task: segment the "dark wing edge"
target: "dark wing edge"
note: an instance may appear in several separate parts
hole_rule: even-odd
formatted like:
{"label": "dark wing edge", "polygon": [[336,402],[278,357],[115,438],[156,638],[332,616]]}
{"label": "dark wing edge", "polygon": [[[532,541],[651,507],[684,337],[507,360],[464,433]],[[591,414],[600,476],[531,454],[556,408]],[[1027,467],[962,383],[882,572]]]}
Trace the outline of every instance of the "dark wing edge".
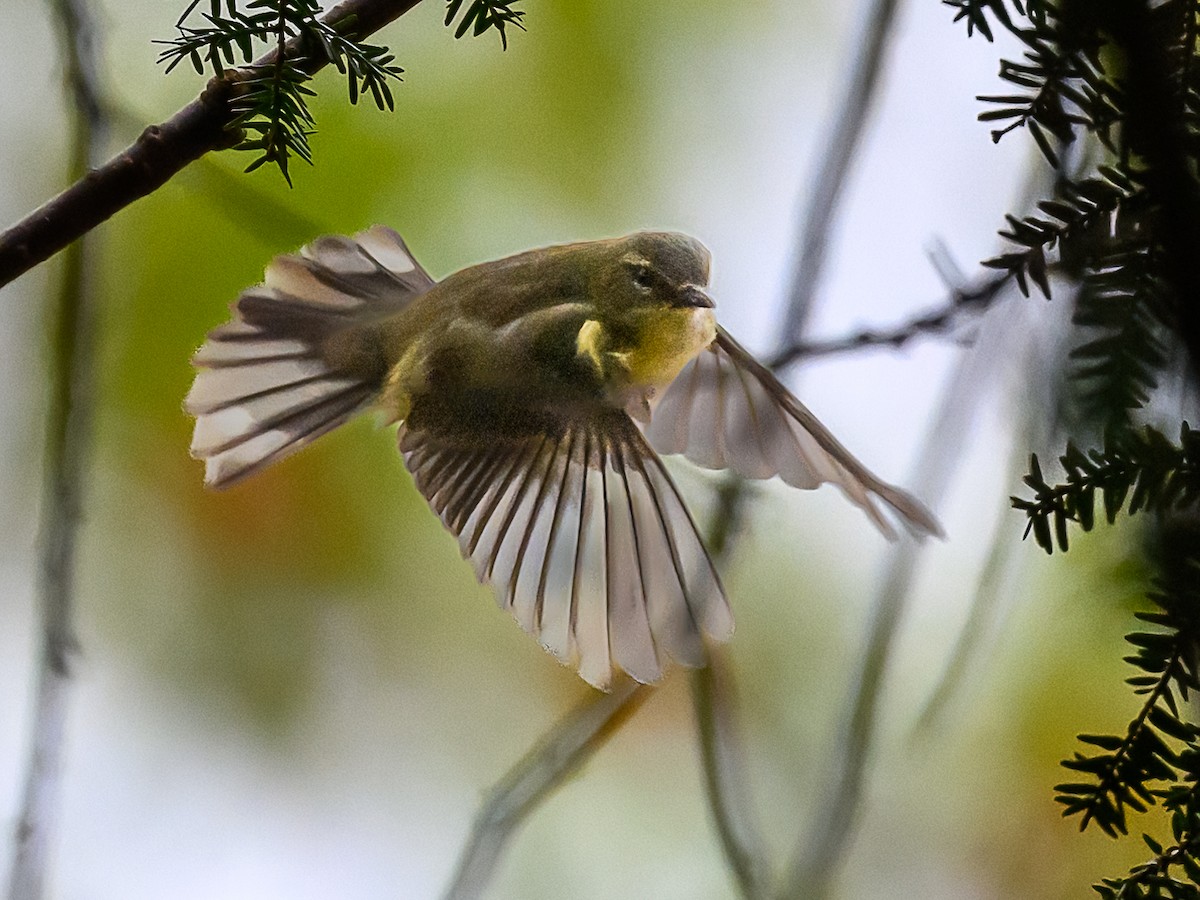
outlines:
{"label": "dark wing edge", "polygon": [[935,516],[914,496],[879,479],[848,451],[792,393],[726,331],[720,327],[715,341],[684,369],[667,390],[655,408],[645,434],[653,448],[664,454],[681,453],[705,468],[727,468],[754,480],[779,475],[784,482],[802,489],[813,489],[826,482],[836,485],[867,514],[884,535],[893,540],[896,532],[875,501],[889,507],[914,536],[945,536]]}
{"label": "dark wing edge", "polygon": [[463,556],[471,562],[480,581],[494,586],[498,603],[562,663],[573,666],[594,687],[609,689],[614,664],[643,684],[660,680],[667,657],[690,668],[707,664],[703,636],[722,642],[732,634],[733,620],[723,588],[696,527],[665,466],[625,414],[614,413],[594,421],[568,423],[559,435],[538,434],[488,444],[401,425],[398,446],[417,486],[447,529],[457,537]]}

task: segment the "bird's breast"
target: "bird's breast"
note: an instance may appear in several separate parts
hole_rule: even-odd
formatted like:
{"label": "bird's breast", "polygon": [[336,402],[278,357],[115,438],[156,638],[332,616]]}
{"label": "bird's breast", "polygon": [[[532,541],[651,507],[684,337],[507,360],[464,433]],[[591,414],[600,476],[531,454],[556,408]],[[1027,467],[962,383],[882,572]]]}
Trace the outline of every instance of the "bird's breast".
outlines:
{"label": "bird's breast", "polygon": [[712,310],[705,308],[656,310],[642,325],[638,339],[632,348],[624,354],[624,362],[630,384],[635,387],[661,389],[670,384],[685,366],[714,340],[716,333],[716,323]]}

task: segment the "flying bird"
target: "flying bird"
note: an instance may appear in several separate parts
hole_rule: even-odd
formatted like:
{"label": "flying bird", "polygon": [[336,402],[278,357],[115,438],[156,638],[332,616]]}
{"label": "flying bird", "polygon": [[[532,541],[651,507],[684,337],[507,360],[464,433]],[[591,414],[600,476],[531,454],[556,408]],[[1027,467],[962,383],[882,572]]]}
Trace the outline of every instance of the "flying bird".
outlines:
{"label": "flying bird", "polygon": [[378,225],[353,237],[325,236],[268,264],[263,283],[240,294],[230,321],[212,330],[192,361],[199,370],[184,407],[196,420],[191,453],[205,462],[205,484],[221,489],[253,474],[362,412],[376,409],[398,426],[399,451],[419,490],[503,607],[550,652],[596,687],[607,688],[615,666],[642,683],[658,681],[668,660],[692,667],[706,664],[705,638],[723,642],[732,634],[733,618],[718,574],[661,454],[683,454],[701,467],[731,470],[750,479],[778,477],[801,490],[832,482],[889,537],[895,536],[889,514],[916,535],[941,533],[936,519],[914,497],[880,480],[847,451],[798,399],[717,323],[709,293],[710,254],[699,241],[679,233],[651,232],[543,248],[472,266],[436,281],[417,263],[396,231]]}

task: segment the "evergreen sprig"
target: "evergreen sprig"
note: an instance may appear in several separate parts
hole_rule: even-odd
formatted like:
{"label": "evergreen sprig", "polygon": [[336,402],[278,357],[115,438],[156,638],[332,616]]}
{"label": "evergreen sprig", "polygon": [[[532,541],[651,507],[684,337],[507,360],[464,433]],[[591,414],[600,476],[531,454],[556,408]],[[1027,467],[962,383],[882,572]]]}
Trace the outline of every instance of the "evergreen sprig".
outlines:
{"label": "evergreen sprig", "polygon": [[1092,888],[1105,900],[1200,900],[1200,782],[1200,751],[1193,741],[1177,758],[1177,764],[1186,774],[1186,780],[1167,789],[1155,792],[1170,815],[1173,843],[1167,847],[1146,833],[1141,836],[1154,855],[1152,859],[1131,869],[1127,875],[1104,879]]}
{"label": "evergreen sprig", "polygon": [[1021,217],[1007,216],[1008,228],[1000,232],[1001,236],[1019,247],[982,262],[987,267],[1013,273],[1023,294],[1028,296],[1030,280],[1049,298],[1048,252],[1057,249],[1060,258],[1072,268],[1096,256],[1096,247],[1104,247],[1118,219],[1123,229],[1136,230],[1145,215],[1147,197],[1144,187],[1116,168],[1106,166],[1098,169],[1094,177],[1073,181],[1063,180],[1056,196],[1037,203],[1040,214]]}
{"label": "evergreen sprig", "polygon": [[[253,0],[240,9],[237,0],[211,0],[202,27],[183,24],[200,2],[192,0],[177,24],[178,35],[172,40],[155,42],[166,45],[158,57],[168,73],[187,59],[199,75],[207,69],[216,77],[224,77],[228,68],[242,64],[234,106],[237,116],[230,126],[250,133],[236,148],[258,154],[246,169],[250,171],[273,162],[291,185],[288,164],[293,155],[311,164],[312,156],[308,140],[315,124],[307,103],[314,93],[308,86],[307,62],[330,62],[347,79],[350,103],[356,103],[360,95],[370,93],[377,108],[391,110],[395,107],[389,80],[399,80],[403,71],[387,48],[351,39],[319,18],[321,10],[318,0]],[[271,65],[252,65],[256,53],[272,43],[279,51]],[[294,40],[301,52],[290,56],[283,51]]]}
{"label": "evergreen sprig", "polygon": [[1059,161],[1051,136],[1062,145],[1073,142],[1080,127],[1106,135],[1119,114],[1119,94],[1114,83],[1106,78],[1100,57],[1101,43],[1097,37],[1070,50],[1065,47],[1066,35],[1077,41],[1080,33],[1057,28],[1053,19],[1047,23],[1013,31],[1026,48],[1020,61],[1003,60],[999,76],[1020,92],[1015,94],[982,95],[977,98],[996,107],[979,114],[980,121],[1009,123],[992,131],[992,139],[997,142],[1005,135],[1019,128],[1026,128],[1048,162],[1057,169]]}
{"label": "evergreen sprig", "polygon": [[[522,20],[526,12],[512,8],[516,5],[517,0],[472,0],[456,27],[455,38],[461,38],[469,31],[473,31],[473,36],[479,36],[492,27],[499,33],[503,49],[507,49],[507,38],[506,27],[511,24],[521,30],[525,28]],[[464,6],[464,0],[448,0],[445,21],[445,26],[450,26]]]}
{"label": "evergreen sprig", "polygon": [[1166,337],[1173,322],[1171,292],[1152,249],[1139,234],[1125,241],[1107,240],[1104,253],[1084,267],[1072,321],[1083,336],[1070,353],[1072,396],[1085,420],[1100,424],[1106,431],[1131,426],[1131,412],[1146,405],[1158,383],[1158,374],[1168,363]]}
{"label": "evergreen sprig", "polygon": [[[1000,77],[1018,91],[979,98],[992,105],[979,118],[999,124],[994,139],[1024,127],[1047,159],[1058,169],[1054,197],[1039,202],[1036,214],[1009,218],[1000,236],[1017,246],[984,263],[1015,275],[1019,287],[1028,295],[1030,281],[1048,298],[1052,271],[1060,271],[1075,288],[1073,322],[1077,330],[1070,359],[1068,392],[1086,423],[1107,429],[1132,426],[1131,411],[1147,405],[1181,338],[1175,310],[1178,299],[1167,276],[1163,216],[1169,197],[1157,196],[1146,164],[1147,130],[1129,107],[1128,86],[1123,75],[1127,35],[1116,34],[1118,0],[1061,0],[1055,4],[992,0],[957,0],[951,3],[972,31],[988,21],[1002,24],[1021,40],[1025,52],[1019,61],[1002,60]],[[1197,64],[1197,0],[1163,0],[1147,12],[1148,29],[1169,64],[1169,89],[1163,109],[1174,110],[1185,124],[1193,171],[1200,167],[1200,68]],[[1069,143],[1080,147],[1065,168],[1059,156]]]}
{"label": "evergreen sprig", "polygon": [[1053,486],[1044,479],[1036,454],[1031,456],[1030,471],[1023,480],[1034,492],[1033,499],[1011,497],[1013,507],[1027,514],[1026,538],[1032,532],[1038,545],[1051,554],[1056,544],[1064,553],[1068,548],[1068,523],[1075,522],[1085,531],[1090,531],[1095,524],[1095,504],[1098,493],[1102,500],[1105,517],[1110,525],[1124,508],[1131,515],[1143,510],[1167,511],[1195,507],[1200,500],[1200,431],[1191,430],[1186,422],[1181,425],[1180,443],[1177,447],[1153,427],[1109,431],[1102,449],[1085,453],[1069,442],[1061,461],[1067,481]]}
{"label": "evergreen sprig", "polygon": [[1028,17],[1035,22],[1044,22],[1048,8],[1047,0],[943,0],[944,4],[956,9],[954,21],[966,20],[969,37],[977,31],[990,42],[994,39],[989,16],[1008,31],[1016,33],[1020,30],[1007,8],[1011,6],[1015,15],[1019,17]]}
{"label": "evergreen sprig", "polygon": [[[1087,780],[1061,784],[1055,788],[1065,816],[1079,815],[1081,831],[1093,822],[1111,837],[1127,833],[1126,810],[1141,812],[1160,803],[1170,814],[1172,842],[1168,847],[1149,835],[1142,836],[1155,857],[1122,877],[1105,879],[1094,888],[1103,898],[1198,897],[1200,833],[1200,731],[1187,715],[1189,697],[1200,689],[1197,650],[1200,645],[1200,554],[1193,547],[1160,578],[1148,598],[1157,609],[1136,614],[1139,620],[1153,627],[1126,635],[1135,652],[1125,660],[1139,672],[1126,681],[1144,701],[1123,735],[1079,735],[1079,741],[1104,751],[1090,756],[1078,753],[1063,762],[1064,767],[1091,777]],[[1179,867],[1187,881],[1172,874]]]}

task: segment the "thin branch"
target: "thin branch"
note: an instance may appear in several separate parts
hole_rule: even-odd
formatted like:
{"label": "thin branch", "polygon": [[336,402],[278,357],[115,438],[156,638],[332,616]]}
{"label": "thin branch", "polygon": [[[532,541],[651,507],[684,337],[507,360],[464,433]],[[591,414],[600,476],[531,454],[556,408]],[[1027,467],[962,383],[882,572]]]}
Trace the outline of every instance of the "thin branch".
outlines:
{"label": "thin branch", "polygon": [[[749,786],[745,773],[744,759],[734,716],[735,699],[732,673],[722,661],[722,649],[709,647],[708,666],[694,671],[691,676],[693,702],[708,804],[724,854],[743,897],[750,900],[766,896],[772,873],[765,847],[751,809]],[[736,475],[725,478],[717,490],[717,508],[711,520],[706,542],[715,564],[719,565],[729,556],[749,493],[746,481]]]}
{"label": "thin branch", "polygon": [[920,337],[947,334],[959,325],[964,316],[984,312],[1013,280],[1012,272],[990,273],[969,285],[952,286],[950,296],[940,306],[886,329],[864,329],[839,337],[821,340],[797,340],[779,350],[768,362],[770,369],[779,370],[800,361],[851,352],[873,347],[900,348]]}
{"label": "thin branch", "polygon": [[[161,124],[148,127],[134,143],[110,161],[81,175],[70,187],[0,235],[0,288],[45,260],[138,199],[159,188],[190,163],[210,151],[229,148],[242,141],[240,132],[228,127],[237,115],[231,102],[237,98],[241,82],[275,63],[278,50],[272,50],[248,67],[229,71],[224,77],[212,79],[199,97]],[[416,6],[421,0],[344,0],[321,20],[351,39],[362,40]],[[328,64],[323,56],[302,54],[295,38],[286,45],[287,55],[310,76]]]}
{"label": "thin branch", "polygon": [[1007,575],[1019,544],[1012,539],[1011,504],[1005,502],[1001,516],[997,516],[987,556],[976,580],[973,601],[943,671],[913,727],[913,736],[927,736],[941,721],[956,691],[960,690],[988,629],[992,625],[1009,580]]}
{"label": "thin branch", "polygon": [[885,54],[899,0],[868,0],[862,12],[863,32],[856,41],[856,52],[848,80],[836,108],[836,118],[828,138],[823,144],[825,149],[810,179],[808,200],[800,221],[801,235],[789,290],[781,343],[798,340],[803,332],[814,302],[822,273],[835,210],[868,115],[876,94]]}
{"label": "thin branch", "polygon": [[[995,521],[987,555],[977,577],[972,604],[940,677],[913,727],[912,737],[927,737],[941,723],[955,693],[960,690],[985,634],[994,622],[997,609],[1010,581],[1008,576],[1018,543],[1012,539],[1011,503],[1005,501]],[[1026,447],[1040,443],[1031,436],[1035,429],[1031,426],[1026,428],[1022,439],[1013,442],[1006,471],[1010,474],[1004,483],[1011,483],[1019,478],[1024,466]]]}
{"label": "thin branch", "polygon": [[[90,442],[95,361],[90,245],[78,243],[65,256],[53,335],[54,364],[46,449],[46,468],[39,552],[40,560],[38,591],[41,636],[33,706],[33,719],[8,892],[9,900],[37,900],[43,896],[60,797],[62,760],[70,678],[70,659],[75,649],[72,621],[75,575],[75,549]],[[101,152],[109,126],[104,114],[97,65],[96,26],[86,0],[52,0],[63,53],[65,81],[73,110],[70,179],[80,178]]]}
{"label": "thin branch", "polygon": [[[801,344],[820,278],[833,217],[850,162],[862,132],[876,89],[897,0],[869,0],[864,11],[865,35],[861,38],[831,137],[812,178],[808,205],[802,218],[801,237],[779,343],[783,349],[767,364],[775,371],[800,358],[822,352]],[[713,675],[701,671],[694,676],[694,697],[710,807],[726,857],[745,897],[762,896],[771,875],[746,804],[734,802],[744,780],[743,770],[734,751],[736,736],[731,717],[720,715],[712,702]],[[719,513],[715,519],[710,550],[714,555],[726,556],[734,539],[733,523],[746,490],[744,479],[731,479],[722,486]],[[857,346],[869,346],[870,340],[858,340]]]}
{"label": "thin branch", "polygon": [[591,757],[651,695],[653,688],[625,679],[608,693],[586,699],[561,721],[494,787],[488,800],[477,817],[444,900],[468,900],[479,896],[491,877],[503,851],[516,830],[536,807]]}
{"label": "thin branch", "polygon": [[708,803],[725,856],[743,897],[750,900],[766,896],[771,876],[763,841],[750,812],[749,795],[733,714],[736,704],[728,671],[717,651],[710,651],[709,665],[693,672],[692,685]]}
{"label": "thin branch", "polygon": [[[817,827],[799,844],[778,896],[782,898],[822,898],[831,892],[833,878],[850,842],[861,805],[864,779],[875,736],[875,716],[886,667],[907,600],[921,545],[907,538],[894,545],[874,603],[874,615],[850,703],[851,711],[834,757],[836,769],[822,806],[812,818]],[[988,352],[1005,337],[1003,333],[993,339],[985,338],[972,352],[961,356],[956,373],[949,378],[936,420],[927,433],[912,482],[913,490],[935,509],[952,478],[952,472],[962,455],[953,451],[969,431],[965,424],[984,382],[983,375],[995,369],[995,361]],[[998,299],[1013,279],[1012,273],[1002,272],[981,278],[967,287],[948,253],[942,250],[933,254],[933,261],[950,289],[950,297],[943,307],[879,336],[896,340],[895,347],[920,334],[944,332],[966,308],[985,310]],[[799,335],[791,335],[795,345],[783,349],[771,363],[778,367],[820,355],[821,346],[806,346]],[[829,353],[852,349],[841,344],[855,343],[858,348],[893,342],[849,337]],[[1032,191],[1032,179],[1026,189]]]}

